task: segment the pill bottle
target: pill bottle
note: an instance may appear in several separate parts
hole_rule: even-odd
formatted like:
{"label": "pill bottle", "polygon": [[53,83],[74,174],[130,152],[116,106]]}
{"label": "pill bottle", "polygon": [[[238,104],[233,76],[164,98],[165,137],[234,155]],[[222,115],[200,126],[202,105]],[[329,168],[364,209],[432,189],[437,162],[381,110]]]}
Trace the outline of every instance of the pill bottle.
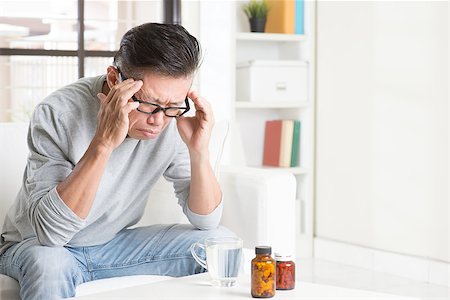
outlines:
{"label": "pill bottle", "polygon": [[276,267],[276,290],[290,290],[295,288],[295,264],[293,260],[291,255],[286,254],[282,253],[275,253]]}
{"label": "pill bottle", "polygon": [[251,262],[251,293],[252,297],[257,298],[270,298],[275,295],[276,287],[275,278],[276,274],[275,265],[275,260],[271,256],[272,250],[270,246],[256,246],[255,251],[256,256]]}

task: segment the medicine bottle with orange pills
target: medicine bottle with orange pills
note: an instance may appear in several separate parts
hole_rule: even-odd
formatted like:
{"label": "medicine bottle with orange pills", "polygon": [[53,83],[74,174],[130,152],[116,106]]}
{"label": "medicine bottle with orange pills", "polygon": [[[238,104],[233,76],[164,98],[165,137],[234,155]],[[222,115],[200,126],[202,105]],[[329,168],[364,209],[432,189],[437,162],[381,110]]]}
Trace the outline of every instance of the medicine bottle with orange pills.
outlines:
{"label": "medicine bottle with orange pills", "polygon": [[272,250],[270,246],[256,246],[255,251],[256,256],[251,262],[251,293],[252,297],[257,298],[270,298],[275,295],[276,287],[275,278],[276,274],[275,265],[275,260],[271,256]]}

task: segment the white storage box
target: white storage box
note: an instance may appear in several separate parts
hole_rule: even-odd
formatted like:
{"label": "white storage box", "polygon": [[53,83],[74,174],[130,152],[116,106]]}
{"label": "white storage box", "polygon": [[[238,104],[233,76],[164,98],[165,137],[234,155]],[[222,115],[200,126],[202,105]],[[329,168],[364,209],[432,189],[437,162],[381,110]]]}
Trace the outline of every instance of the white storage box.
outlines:
{"label": "white storage box", "polygon": [[237,80],[236,84],[237,90],[237,101],[249,101],[253,102],[274,101],[284,101],[282,102],[293,101],[298,102],[307,100],[307,63],[303,61],[293,60],[287,61],[279,60],[275,61],[261,60],[254,60],[237,64]]}

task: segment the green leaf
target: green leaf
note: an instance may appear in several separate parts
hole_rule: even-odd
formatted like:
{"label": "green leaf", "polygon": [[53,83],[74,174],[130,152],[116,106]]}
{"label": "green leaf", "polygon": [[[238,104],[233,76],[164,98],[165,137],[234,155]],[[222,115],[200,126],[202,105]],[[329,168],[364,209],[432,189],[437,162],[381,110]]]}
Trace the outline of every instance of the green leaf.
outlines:
{"label": "green leaf", "polygon": [[249,19],[254,18],[262,18],[267,17],[268,12],[270,8],[268,4],[267,0],[249,0],[251,1],[243,6],[243,10]]}

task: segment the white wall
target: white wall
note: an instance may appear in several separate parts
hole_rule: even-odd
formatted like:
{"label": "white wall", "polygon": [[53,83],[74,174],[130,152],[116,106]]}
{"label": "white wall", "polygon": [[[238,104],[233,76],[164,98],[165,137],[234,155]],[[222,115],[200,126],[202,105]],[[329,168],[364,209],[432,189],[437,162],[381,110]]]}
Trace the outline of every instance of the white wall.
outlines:
{"label": "white wall", "polygon": [[[199,1],[199,37],[203,53],[203,59],[198,78],[200,93],[211,103],[214,113],[216,121],[232,119],[232,101],[234,98],[234,82],[231,75],[234,70],[234,33],[235,29],[234,18],[235,10],[230,0],[216,0],[214,1]],[[230,135],[222,157],[222,164],[230,164],[231,160],[231,155],[230,142],[231,138]]]}
{"label": "white wall", "polygon": [[201,1],[200,14],[200,40],[202,44],[204,57],[201,69],[200,77],[201,83],[201,90],[204,95],[209,98],[214,108],[216,119],[230,119],[231,113],[231,109],[230,100],[234,94],[233,90],[234,84],[231,80],[230,74],[235,65],[229,64],[234,60],[232,48],[234,46],[233,33],[235,29],[232,22],[234,11],[228,0],[222,0],[220,1]]}
{"label": "white wall", "polygon": [[335,2],[319,1],[317,9],[317,71],[316,236],[394,252],[449,261],[448,139],[448,2],[384,2],[379,1]]}

